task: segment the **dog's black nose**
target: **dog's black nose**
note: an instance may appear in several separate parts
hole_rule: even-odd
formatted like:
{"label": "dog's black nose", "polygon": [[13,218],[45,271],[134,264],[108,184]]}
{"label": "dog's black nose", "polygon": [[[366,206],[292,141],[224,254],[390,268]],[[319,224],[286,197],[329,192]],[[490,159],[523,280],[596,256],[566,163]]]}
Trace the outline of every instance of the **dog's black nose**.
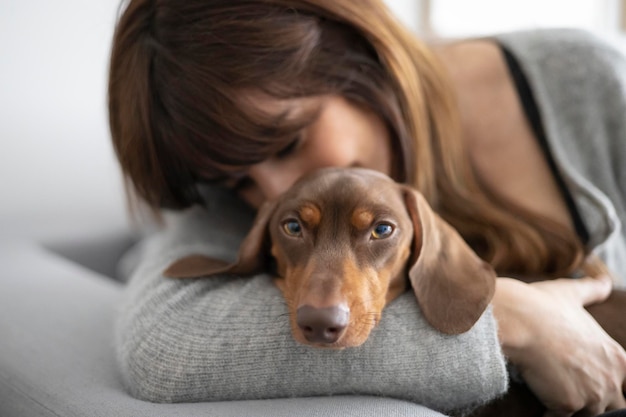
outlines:
{"label": "dog's black nose", "polygon": [[308,341],[314,343],[330,344],[336,342],[343,334],[349,322],[350,310],[345,306],[335,306],[323,308],[317,308],[309,305],[305,305],[297,309],[297,323],[303,334]]}

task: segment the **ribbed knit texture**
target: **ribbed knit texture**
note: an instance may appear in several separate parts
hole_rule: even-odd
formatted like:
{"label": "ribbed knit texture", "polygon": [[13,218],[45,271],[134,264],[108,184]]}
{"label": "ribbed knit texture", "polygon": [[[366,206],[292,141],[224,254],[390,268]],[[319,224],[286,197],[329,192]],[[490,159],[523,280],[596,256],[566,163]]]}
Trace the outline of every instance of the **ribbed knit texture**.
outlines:
{"label": "ribbed knit texture", "polygon": [[124,379],[132,394],[140,398],[160,402],[211,401],[350,394],[366,394],[404,399],[439,410],[463,409],[488,400],[504,392],[508,386],[505,364],[497,339],[495,322],[489,310],[468,333],[457,336],[446,336],[434,330],[424,321],[412,293],[407,293],[385,308],[381,322],[363,346],[344,350],[328,350],[299,345],[293,340],[282,295],[266,274],[251,278],[217,277],[205,279],[175,280],[162,277],[161,272],[171,261],[184,254],[201,253],[233,260],[252,215],[227,192],[212,190],[206,193],[211,202],[207,210],[197,209],[177,214],[166,229],[145,241],[142,250],[142,260],[132,274],[117,325],[118,357]]}

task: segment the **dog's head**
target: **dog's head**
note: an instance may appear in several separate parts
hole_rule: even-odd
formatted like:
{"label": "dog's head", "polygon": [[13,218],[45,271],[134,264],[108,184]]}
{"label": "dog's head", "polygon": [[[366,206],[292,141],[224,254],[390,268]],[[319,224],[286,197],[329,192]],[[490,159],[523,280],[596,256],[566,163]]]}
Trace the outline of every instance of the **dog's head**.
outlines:
{"label": "dog's head", "polygon": [[495,275],[492,268],[476,256],[454,229],[437,216],[418,192],[406,186],[395,183],[388,177],[372,170],[327,168],[306,176],[275,201],[265,203],[259,211],[253,226],[241,246],[238,260],[233,264],[227,265],[201,255],[193,255],[174,262],[163,274],[177,278],[206,276],[224,273],[247,275],[268,270],[267,259],[273,259],[276,282],[287,302],[294,339],[302,343],[322,347],[344,348],[361,345],[379,321],[384,306],[403,292],[410,282],[425,317],[432,326],[445,333],[456,334],[469,330],[482,314],[494,293]]}

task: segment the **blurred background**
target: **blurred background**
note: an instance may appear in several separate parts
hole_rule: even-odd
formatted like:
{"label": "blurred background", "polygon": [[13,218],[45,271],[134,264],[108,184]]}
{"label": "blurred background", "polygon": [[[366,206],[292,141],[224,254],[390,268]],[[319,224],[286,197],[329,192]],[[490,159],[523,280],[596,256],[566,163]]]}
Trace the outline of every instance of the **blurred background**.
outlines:
{"label": "blurred background", "polygon": [[[26,2],[18,0],[0,0],[0,205],[0,238],[22,237],[42,240],[60,236],[71,237],[123,228],[128,224],[122,182],[110,143],[106,110],[106,81],[109,46],[119,5],[119,0],[33,0]],[[426,38],[457,38],[525,28],[548,27],[580,27],[594,32],[626,51],[626,0],[386,0],[390,7],[407,26],[417,34]]]}

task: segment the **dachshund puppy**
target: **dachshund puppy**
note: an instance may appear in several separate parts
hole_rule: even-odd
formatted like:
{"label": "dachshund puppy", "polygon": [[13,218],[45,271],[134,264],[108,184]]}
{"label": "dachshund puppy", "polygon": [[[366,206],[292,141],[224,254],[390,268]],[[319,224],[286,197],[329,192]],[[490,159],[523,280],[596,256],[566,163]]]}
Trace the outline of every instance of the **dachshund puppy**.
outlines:
{"label": "dachshund puppy", "polygon": [[[176,260],[163,274],[175,278],[191,278],[223,274],[247,276],[272,270],[287,302],[293,337],[299,342],[316,347],[347,348],[361,345],[379,321],[385,305],[411,287],[427,321],[435,328],[447,334],[457,334],[469,330],[482,314],[493,296],[495,285],[495,273],[489,265],[477,257],[453,228],[434,213],[420,193],[377,172],[364,169],[327,168],[305,176],[281,197],[262,206],[249,233],[241,245],[238,260],[230,264],[199,254]],[[510,392],[495,401],[474,411],[470,417],[493,417],[505,415],[511,417],[542,416],[546,409],[523,382],[511,381]],[[626,322],[623,317],[626,306],[626,291],[615,289],[606,302],[587,307],[590,313],[615,340],[626,347]],[[592,276],[609,273],[602,261],[591,256],[581,268],[585,275]],[[528,283],[538,278],[518,277]]]}
{"label": "dachshund puppy", "polygon": [[252,275],[270,270],[268,259],[273,261],[276,283],[286,298],[293,337],[300,343],[318,347],[345,348],[362,345],[379,321],[384,307],[411,286],[426,320],[442,333],[457,334],[469,330],[484,312],[494,294],[496,273],[472,251],[455,230],[434,213],[420,193],[375,171],[357,168],[349,169],[327,168],[305,176],[277,200],[267,202],[260,208],[253,226],[241,245],[238,260],[230,266],[200,254],[188,256],[171,264],[163,274],[168,277],[181,278],[208,276],[220,274]]}

